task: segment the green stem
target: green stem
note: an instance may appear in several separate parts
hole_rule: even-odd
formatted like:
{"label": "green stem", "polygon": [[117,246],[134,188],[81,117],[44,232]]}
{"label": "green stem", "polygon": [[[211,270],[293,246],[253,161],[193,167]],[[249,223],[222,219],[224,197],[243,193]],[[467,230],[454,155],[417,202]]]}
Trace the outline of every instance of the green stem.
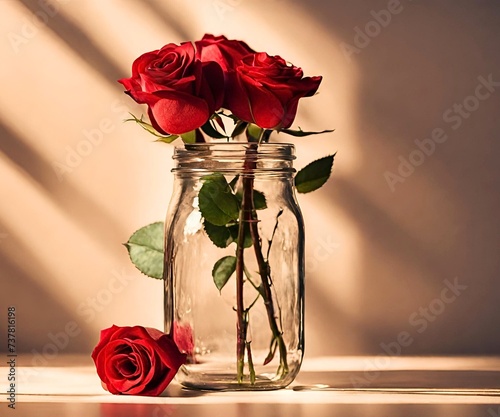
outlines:
{"label": "green stem", "polygon": [[251,349],[251,342],[246,342],[249,371],[250,381],[253,386],[255,382],[256,377],[255,370],[253,363],[253,359]]}
{"label": "green stem", "polygon": [[259,294],[260,296],[260,290],[259,286],[254,283],[251,275],[245,266],[244,271],[244,273],[247,279],[247,280],[252,286]]}
{"label": "green stem", "polygon": [[260,276],[262,281],[264,302],[268,317],[269,324],[274,337],[277,341],[280,354],[280,364],[281,370],[285,375],[288,373],[287,352],[282,333],[279,328],[277,323],[276,316],[272,299],[272,293],[270,279],[269,267],[262,254],[262,248],[258,230],[257,214],[250,212],[251,219],[249,219],[251,236],[255,254],[257,260]]}
{"label": "green stem", "polygon": [[[262,251],[262,247],[258,229],[258,218],[254,207],[253,198],[254,178],[250,175],[246,175],[242,179],[243,188],[242,211],[245,216],[245,222],[249,222],[250,231],[253,245],[263,289],[262,293],[270,327],[274,338],[277,341],[280,354],[280,369],[283,374],[288,374],[287,352],[282,333],[279,328],[276,318],[271,287],[270,272],[268,264],[265,260]],[[247,160],[244,167],[251,172],[256,168],[256,161]],[[246,154],[257,153],[257,146],[248,149]],[[246,209],[249,205],[250,209]]]}
{"label": "green stem", "polygon": [[[245,341],[245,345],[247,352],[247,357],[249,372],[249,376],[252,386],[255,382],[256,377],[255,370],[253,362],[253,358],[251,348],[251,341]],[[245,333],[247,333],[249,322],[249,311],[251,307],[251,306],[245,310],[244,315]]]}
{"label": "green stem", "polygon": [[[253,174],[257,163],[250,158],[246,158],[242,178],[243,197],[239,217],[238,234],[236,254],[236,286],[237,322],[237,375],[238,383],[243,382],[244,372],[244,357],[246,347],[251,384],[255,383],[255,372],[250,344],[247,340],[248,318],[249,311],[244,309],[243,290],[245,268],[244,261],[244,253],[245,223],[249,224],[252,241],[257,262],[263,290],[258,292],[263,298],[271,331],[278,346],[280,357],[280,365],[277,373],[288,374],[287,351],[282,332],[278,325],[274,307],[271,285],[270,269],[264,258],[258,228],[258,218],[255,210],[253,198],[254,181]],[[256,153],[258,144],[254,144],[247,149],[247,156]]]}
{"label": "green stem", "polygon": [[244,316],[243,286],[244,282],[243,278],[244,272],[244,221],[246,206],[244,200],[240,210],[239,220],[238,235],[236,254],[236,296],[237,318],[237,345],[236,349],[237,361],[237,379],[238,383],[242,383],[244,374],[244,360],[246,336],[246,328]]}

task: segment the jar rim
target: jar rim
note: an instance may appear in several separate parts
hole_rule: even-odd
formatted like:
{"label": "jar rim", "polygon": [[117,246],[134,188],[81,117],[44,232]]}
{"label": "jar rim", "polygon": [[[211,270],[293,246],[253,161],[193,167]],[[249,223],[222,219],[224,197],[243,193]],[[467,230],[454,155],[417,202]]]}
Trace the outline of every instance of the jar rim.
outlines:
{"label": "jar rim", "polygon": [[207,143],[186,144],[182,146],[175,146],[172,158],[176,161],[176,165],[171,171],[177,174],[183,173],[224,172],[222,173],[246,172],[245,163],[254,164],[253,168],[247,173],[252,175],[257,174],[290,175],[294,173],[293,162],[296,158],[294,145],[290,143],[282,143],[278,142],[259,144],[251,142],[211,142]]}
{"label": "jar rim", "polygon": [[192,147],[215,146],[242,146],[246,147],[249,145],[258,145],[258,147],[277,147],[281,146],[286,147],[295,147],[294,143],[288,142],[264,142],[259,144],[255,142],[239,141],[212,141],[210,142],[184,143],[181,145],[175,145],[174,148],[180,148],[182,149],[186,147]]}
{"label": "jar rim", "polygon": [[277,158],[287,160],[293,160],[296,158],[295,153],[295,145],[291,143],[274,142],[272,143],[263,143],[259,144],[252,142],[210,142],[206,143],[198,143],[178,145],[174,146],[173,160],[189,155],[190,151],[193,151],[197,153],[210,152],[221,152],[225,155],[234,155],[240,152],[245,152],[249,149],[253,148],[257,151],[256,153],[259,157],[270,158]]}

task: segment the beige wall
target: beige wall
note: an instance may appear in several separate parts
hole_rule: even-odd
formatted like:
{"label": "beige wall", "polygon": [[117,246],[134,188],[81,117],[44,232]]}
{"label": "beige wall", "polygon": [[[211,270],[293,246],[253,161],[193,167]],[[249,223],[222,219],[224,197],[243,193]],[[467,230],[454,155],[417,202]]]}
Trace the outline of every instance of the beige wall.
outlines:
{"label": "beige wall", "polygon": [[[313,158],[338,151],[333,179],[320,193],[299,197],[307,225],[307,355],[364,354],[500,353],[499,210],[500,86],[481,87],[481,77],[500,82],[500,5],[498,1],[406,0],[379,1],[219,0],[162,1],[158,0],[0,0],[0,192],[0,304],[5,316],[6,305],[16,305],[18,317],[18,350],[42,353],[46,359],[56,354],[49,346],[59,343],[58,352],[91,351],[100,329],[112,324],[162,326],[162,282],[143,277],[131,266],[122,244],[136,228],[164,217],[171,190],[171,147],[155,143],[136,126],[121,123],[128,111],[143,111],[124,95],[116,79],[129,75],[132,60],[142,53],[170,43],[199,38],[206,32],[246,40],[253,48],[280,55],[304,68],[306,74],[325,76],[319,95],[302,103],[296,124],[306,129],[336,128],[335,134],[296,140],[299,168]],[[416,164],[400,173],[401,157]],[[417,152],[423,139],[428,155]],[[4,335],[6,320],[0,317],[0,329]]]}

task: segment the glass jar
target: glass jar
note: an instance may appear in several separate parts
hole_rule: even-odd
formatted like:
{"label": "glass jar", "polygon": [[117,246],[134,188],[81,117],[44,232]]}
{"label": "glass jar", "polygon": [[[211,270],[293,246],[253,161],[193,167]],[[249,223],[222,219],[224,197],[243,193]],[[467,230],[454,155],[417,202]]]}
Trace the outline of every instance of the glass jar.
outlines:
{"label": "glass jar", "polygon": [[197,389],[264,390],[283,388],[292,382],[299,371],[304,351],[304,229],[302,216],[294,192],[294,146],[290,144],[233,143],[190,144],[175,148],[174,189],[166,219],[164,276],[165,284],[165,332],[173,333],[179,348],[188,355],[187,363],[181,367],[176,378],[183,386]]}

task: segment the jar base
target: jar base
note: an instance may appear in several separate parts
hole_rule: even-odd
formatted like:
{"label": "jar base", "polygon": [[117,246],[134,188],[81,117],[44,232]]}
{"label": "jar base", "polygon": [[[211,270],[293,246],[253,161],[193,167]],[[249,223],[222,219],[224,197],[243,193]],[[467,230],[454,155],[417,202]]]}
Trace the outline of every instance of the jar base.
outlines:
{"label": "jar base", "polygon": [[278,381],[267,378],[258,375],[253,385],[250,381],[244,381],[239,384],[234,375],[230,374],[224,375],[218,374],[214,375],[206,374],[199,378],[191,378],[188,380],[180,380],[179,382],[184,388],[196,390],[219,391],[266,391],[283,389],[293,381],[293,377]]}
{"label": "jar base", "polygon": [[186,370],[181,368],[175,379],[185,388],[197,390],[220,391],[264,391],[277,390],[285,388],[294,380],[298,370],[290,372],[282,376],[270,374],[257,374],[253,383],[252,383],[247,375],[241,383],[237,381],[236,374],[232,373],[212,372],[201,372],[197,373],[191,372],[187,373]]}

